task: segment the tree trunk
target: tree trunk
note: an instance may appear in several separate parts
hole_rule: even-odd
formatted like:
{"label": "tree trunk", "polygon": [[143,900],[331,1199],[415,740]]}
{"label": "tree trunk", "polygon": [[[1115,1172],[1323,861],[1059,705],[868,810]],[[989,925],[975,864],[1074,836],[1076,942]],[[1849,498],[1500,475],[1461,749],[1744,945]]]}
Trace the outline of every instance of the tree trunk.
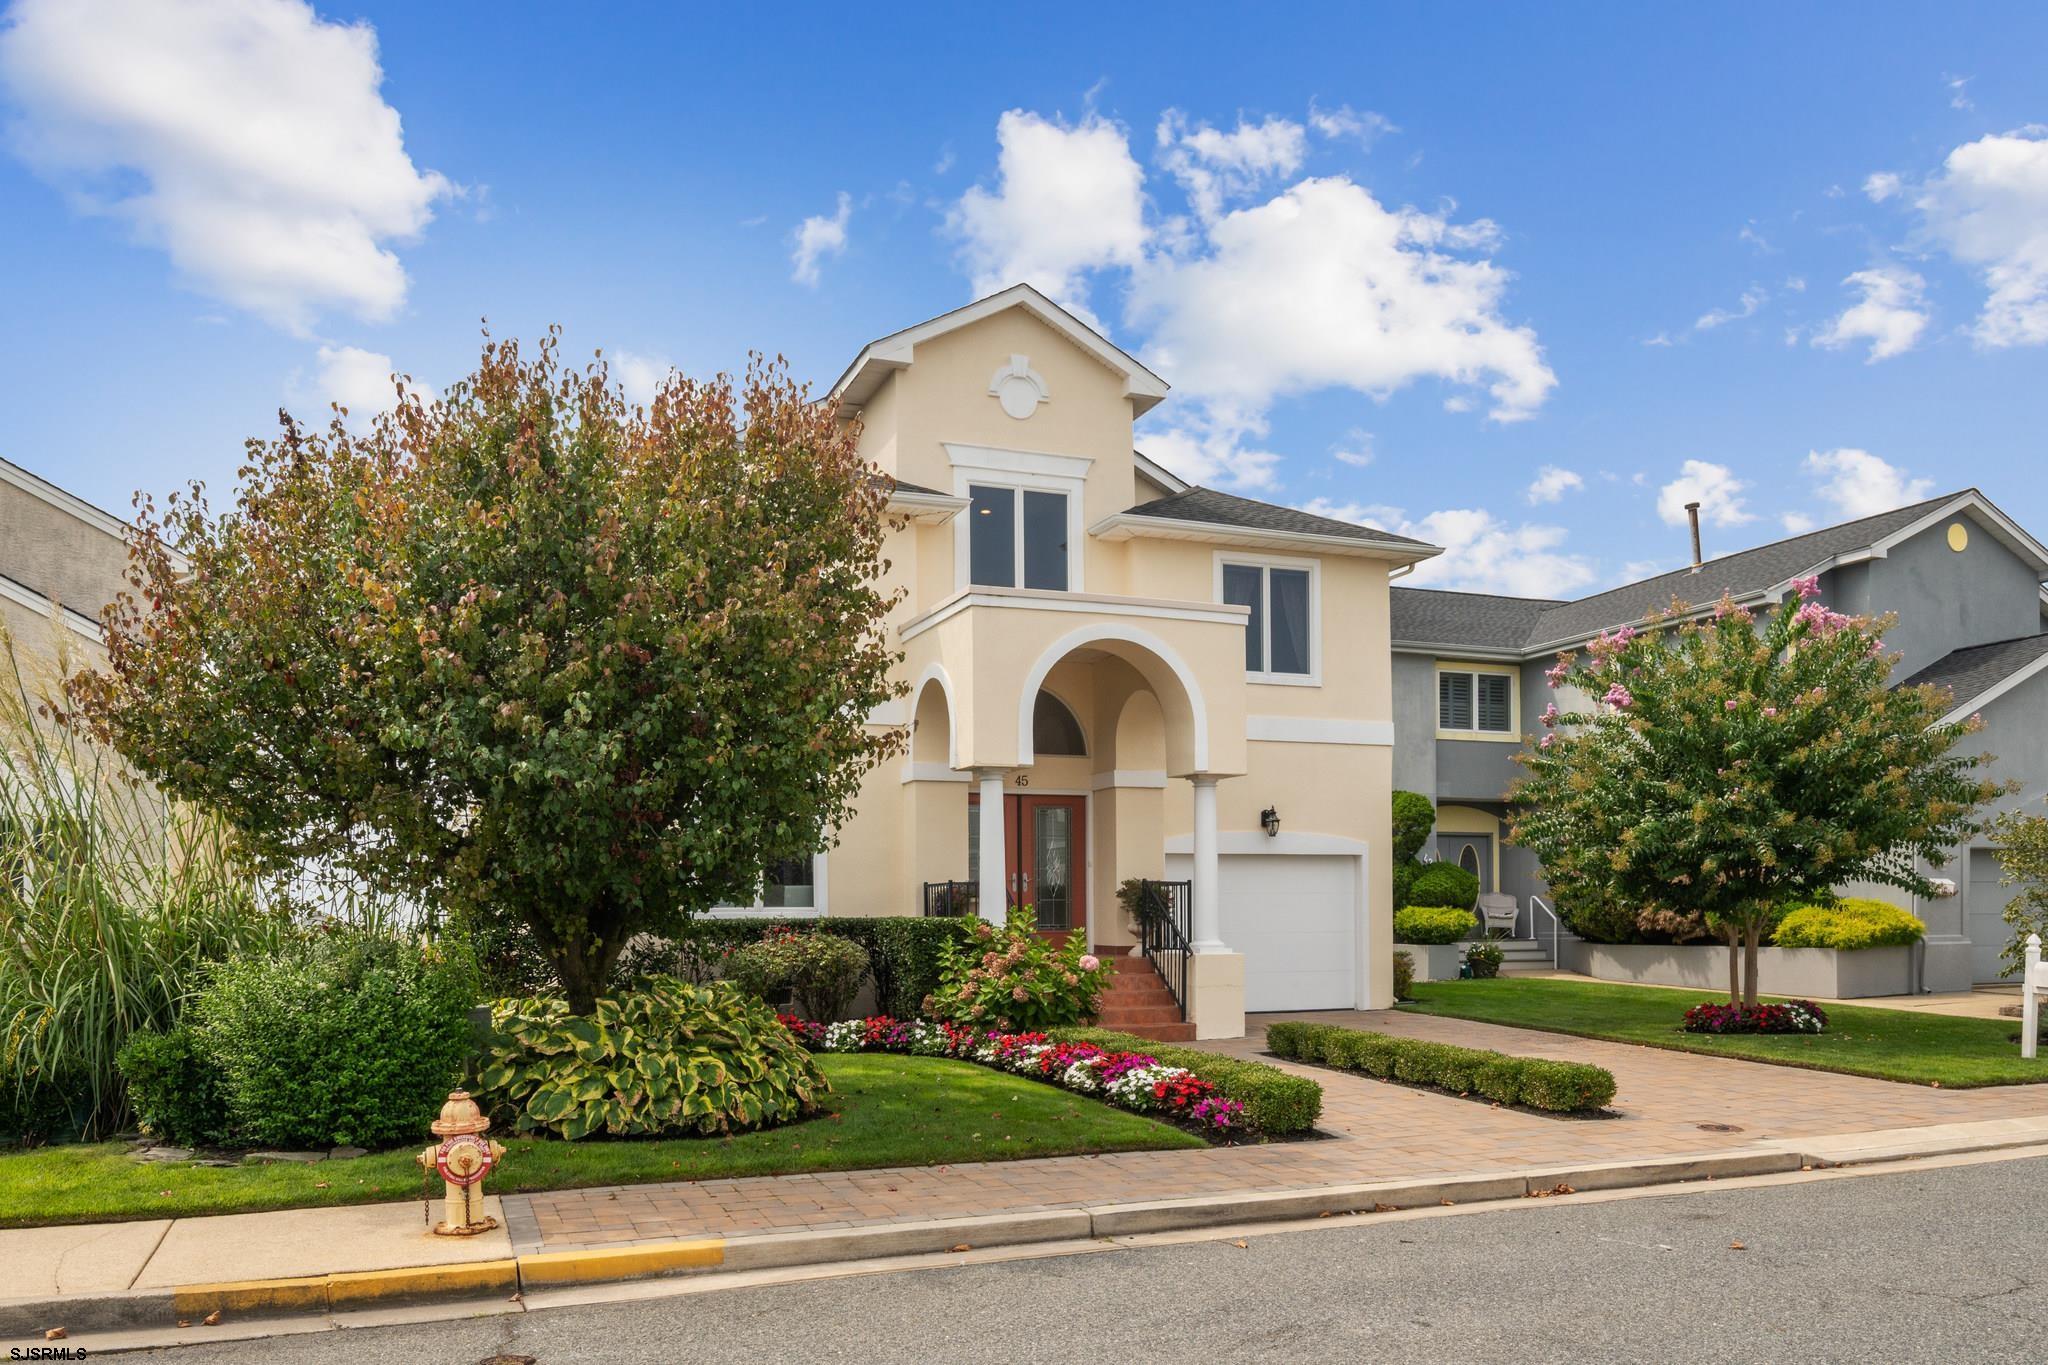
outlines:
{"label": "tree trunk", "polygon": [[1753,1008],[1758,1002],[1758,956],[1762,927],[1761,921],[1753,920],[1744,927],[1744,990],[1743,1003]]}
{"label": "tree trunk", "polygon": [[1732,920],[1726,928],[1728,948],[1728,998],[1731,1005],[1741,1002],[1739,939],[1739,928]]}

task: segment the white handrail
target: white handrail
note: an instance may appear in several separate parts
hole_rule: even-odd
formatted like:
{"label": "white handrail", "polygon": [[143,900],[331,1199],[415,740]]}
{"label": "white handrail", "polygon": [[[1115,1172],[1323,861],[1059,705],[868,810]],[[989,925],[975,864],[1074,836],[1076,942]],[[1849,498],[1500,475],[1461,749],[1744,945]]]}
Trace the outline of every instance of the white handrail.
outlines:
{"label": "white handrail", "polygon": [[1537,925],[1533,915],[1533,910],[1540,909],[1553,921],[1553,940],[1552,947],[1553,967],[1557,968],[1560,963],[1560,955],[1561,921],[1554,909],[1539,896],[1531,894],[1529,898],[1532,909],[1532,932],[1536,929]]}

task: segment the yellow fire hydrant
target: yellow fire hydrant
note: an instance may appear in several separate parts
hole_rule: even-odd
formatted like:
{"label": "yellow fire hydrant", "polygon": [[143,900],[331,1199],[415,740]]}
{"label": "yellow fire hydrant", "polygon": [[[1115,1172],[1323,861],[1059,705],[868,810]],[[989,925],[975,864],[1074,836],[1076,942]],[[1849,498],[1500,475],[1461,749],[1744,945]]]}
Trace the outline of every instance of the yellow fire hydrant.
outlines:
{"label": "yellow fire hydrant", "polygon": [[504,1155],[504,1146],[483,1136],[491,1124],[465,1090],[452,1091],[430,1130],[442,1139],[415,1157],[424,1172],[438,1172],[444,1180],[444,1220],[432,1229],[436,1235],[461,1236],[480,1234],[498,1226],[497,1219],[482,1215],[482,1181]]}

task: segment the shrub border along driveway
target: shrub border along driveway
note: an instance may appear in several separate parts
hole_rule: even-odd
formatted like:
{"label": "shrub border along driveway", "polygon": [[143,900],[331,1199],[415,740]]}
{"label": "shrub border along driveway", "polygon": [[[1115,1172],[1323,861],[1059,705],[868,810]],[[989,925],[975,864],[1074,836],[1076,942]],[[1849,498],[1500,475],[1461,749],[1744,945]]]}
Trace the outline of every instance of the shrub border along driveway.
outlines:
{"label": "shrub border along driveway", "polygon": [[1265,1042],[1276,1055],[1292,1060],[1322,1064],[1379,1078],[1425,1086],[1456,1095],[1476,1094],[1503,1105],[1517,1105],[1549,1113],[1582,1114],[1600,1111],[1613,1099],[1617,1085],[1611,1071],[1589,1064],[1533,1058],[1305,1021],[1278,1021],[1266,1027]]}

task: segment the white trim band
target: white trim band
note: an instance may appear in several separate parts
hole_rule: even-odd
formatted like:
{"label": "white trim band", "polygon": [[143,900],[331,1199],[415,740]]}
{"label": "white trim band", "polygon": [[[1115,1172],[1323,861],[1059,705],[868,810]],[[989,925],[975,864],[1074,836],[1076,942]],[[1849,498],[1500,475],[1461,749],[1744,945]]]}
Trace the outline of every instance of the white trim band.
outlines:
{"label": "white trim band", "polygon": [[1265,715],[1247,715],[1246,738],[1252,741],[1391,747],[1395,741],[1392,721]]}

